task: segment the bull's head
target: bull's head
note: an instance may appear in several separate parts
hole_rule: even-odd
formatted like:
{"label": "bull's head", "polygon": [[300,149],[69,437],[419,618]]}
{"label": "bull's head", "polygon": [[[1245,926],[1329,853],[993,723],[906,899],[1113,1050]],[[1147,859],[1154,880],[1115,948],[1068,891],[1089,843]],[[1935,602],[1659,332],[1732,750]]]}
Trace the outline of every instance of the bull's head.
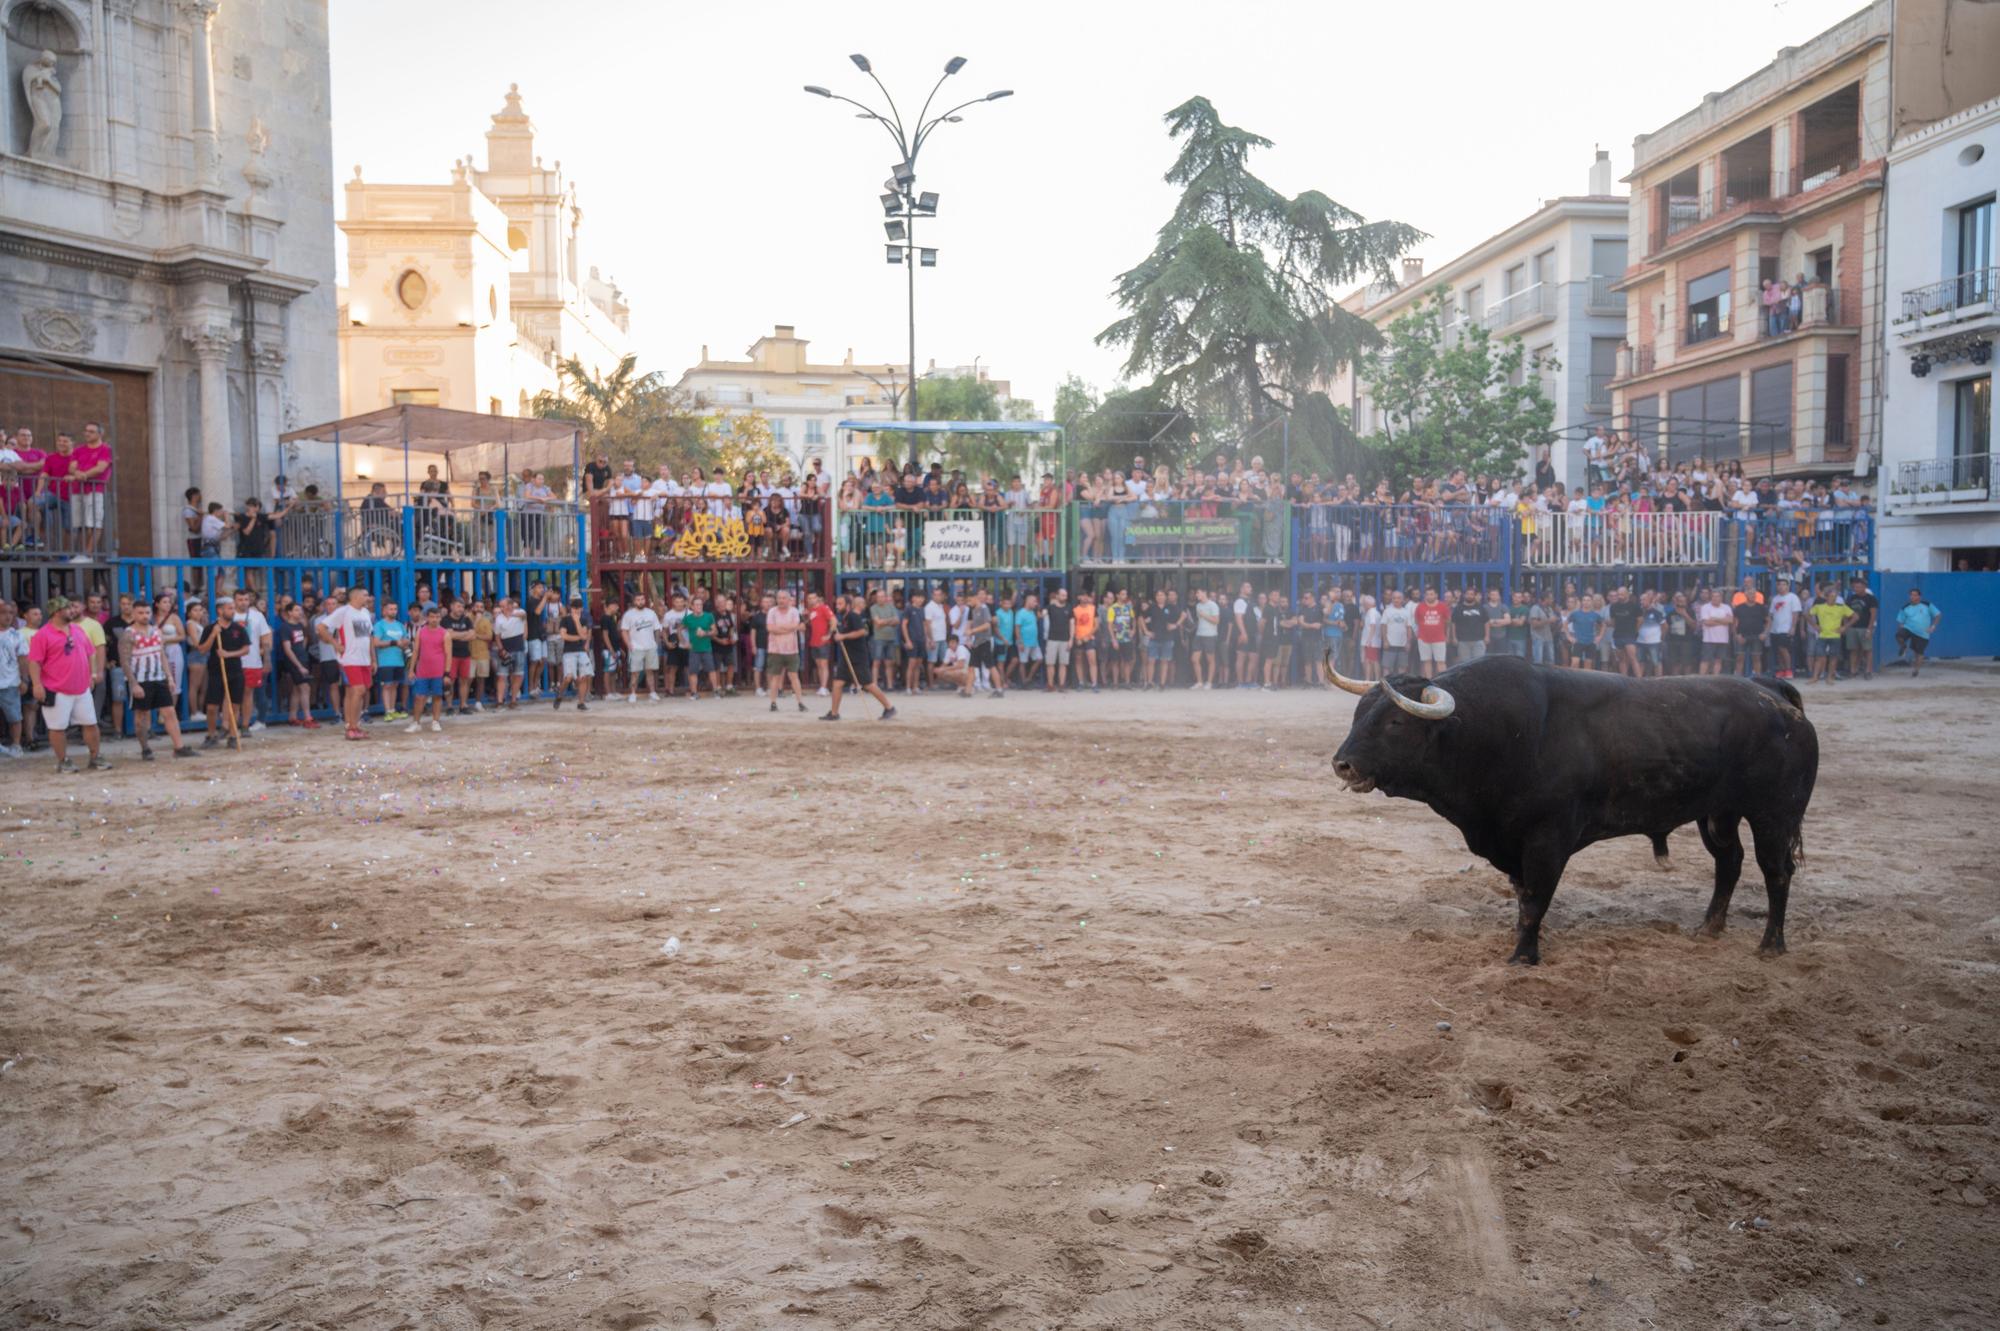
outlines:
{"label": "bull's head", "polygon": [[1350,731],[1332,762],[1335,775],[1354,793],[1366,793],[1381,787],[1389,794],[1404,793],[1419,785],[1424,755],[1434,751],[1438,724],[1451,716],[1457,703],[1449,692],[1427,683],[1419,701],[1398,690],[1392,681],[1366,682],[1343,677],[1333,668],[1330,651],[1322,664],[1327,679],[1333,686],[1366,699],[1356,710]]}

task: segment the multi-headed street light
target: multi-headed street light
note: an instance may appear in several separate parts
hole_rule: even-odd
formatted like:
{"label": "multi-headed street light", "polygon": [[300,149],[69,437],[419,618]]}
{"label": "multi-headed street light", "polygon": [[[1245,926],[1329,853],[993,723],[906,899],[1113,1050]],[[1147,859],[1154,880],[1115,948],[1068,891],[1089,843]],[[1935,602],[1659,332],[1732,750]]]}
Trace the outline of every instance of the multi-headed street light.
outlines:
{"label": "multi-headed street light", "polygon": [[[915,268],[936,266],[938,249],[916,244],[916,224],[919,219],[933,219],[937,216],[938,194],[916,189],[916,164],[922,147],[941,124],[959,123],[966,108],[1014,95],[1011,90],[998,90],[931,116],[929,109],[944,81],[959,72],[966,62],[965,57],[950,58],[916,118],[914,132],[906,128],[896,104],[864,55],[854,53],[849,59],[881,89],[889,107],[886,115],[858,101],[815,85],[806,85],[805,92],[856,107],[858,117],[876,121],[890,136],[900,154],[879,196],[884,212],[885,262],[908,266],[907,288],[909,344],[909,420],[918,420],[916,385]],[[910,435],[910,456],[913,461],[919,456],[916,435]]]}

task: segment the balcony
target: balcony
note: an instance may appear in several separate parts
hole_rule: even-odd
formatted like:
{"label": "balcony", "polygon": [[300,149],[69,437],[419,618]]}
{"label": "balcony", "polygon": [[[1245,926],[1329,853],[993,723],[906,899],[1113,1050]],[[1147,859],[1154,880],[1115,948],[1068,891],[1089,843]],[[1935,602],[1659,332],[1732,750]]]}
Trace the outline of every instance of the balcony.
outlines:
{"label": "balcony", "polygon": [[[1863,178],[1858,161],[1844,161],[1816,169],[1795,179],[1789,172],[1773,172],[1762,178],[1739,179],[1703,190],[1684,189],[1658,195],[1649,251],[1649,258],[1717,225],[1764,214],[1774,217],[1792,209],[1795,201],[1837,185],[1851,184]],[[1879,171],[1868,177],[1880,181]]]}
{"label": "balcony", "polygon": [[1608,413],[1612,400],[1611,386],[1615,378],[1613,374],[1591,374],[1586,377],[1586,409],[1593,412]]}
{"label": "balcony", "polygon": [[1586,313],[1596,315],[1623,315],[1626,308],[1626,295],[1614,286],[1620,279],[1620,275],[1602,274],[1591,274],[1588,278]]}
{"label": "balcony", "polygon": [[1963,505],[1983,505],[2000,500],[2000,486],[1995,486],[1996,454],[1986,453],[1899,463],[1890,482],[1885,504],[1891,512],[1908,513],[1942,512]]}
{"label": "balcony", "polygon": [[1437,506],[1426,504],[1368,505],[1311,503],[1294,506],[1294,548],[1299,565],[1344,570],[1395,570],[1417,565],[1456,570],[1498,569],[1507,566],[1513,558],[1514,515],[1482,505]]}
{"label": "balcony", "polygon": [[1759,304],[1756,308],[1761,339],[1770,339],[1818,329],[1857,327],[1859,322],[1859,301],[1855,293],[1813,284],[1803,291],[1800,314],[1795,322],[1790,314],[1788,305],[1777,315]]}
{"label": "balcony", "polygon": [[[1046,573],[1064,572],[1063,515],[1058,509],[974,510],[916,510],[898,507],[866,508],[838,513],[840,565],[842,573],[922,571],[934,567],[956,572],[1001,570]],[[975,563],[934,564],[927,558],[926,528],[930,523],[950,521],[980,524],[983,539]],[[962,560],[967,548],[962,542],[954,553]]]}
{"label": "balcony", "polygon": [[1552,318],[1554,314],[1553,304],[1548,287],[1540,282],[1506,296],[1484,313],[1483,322],[1488,331],[1497,334],[1510,331]]}
{"label": "balcony", "polygon": [[1948,331],[1960,331],[1968,325],[1995,321],[2000,315],[2000,304],[1996,304],[1996,296],[2000,294],[2000,268],[1988,267],[1961,273],[1937,283],[1903,292],[1901,316],[1892,323],[1898,339],[1910,339]]}

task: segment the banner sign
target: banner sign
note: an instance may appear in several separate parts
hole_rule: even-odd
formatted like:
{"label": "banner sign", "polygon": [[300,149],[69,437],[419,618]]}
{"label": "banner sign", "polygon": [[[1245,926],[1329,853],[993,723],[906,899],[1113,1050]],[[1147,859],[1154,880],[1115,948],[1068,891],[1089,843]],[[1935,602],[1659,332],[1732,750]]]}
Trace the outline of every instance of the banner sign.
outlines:
{"label": "banner sign", "polygon": [[1240,527],[1233,518],[1195,518],[1181,519],[1164,517],[1131,522],[1127,528],[1128,540],[1134,543],[1173,545],[1234,545],[1239,541]]}
{"label": "banner sign", "polygon": [[985,527],[982,520],[934,520],[923,523],[923,566],[927,569],[978,569],[986,567],[986,550]]}

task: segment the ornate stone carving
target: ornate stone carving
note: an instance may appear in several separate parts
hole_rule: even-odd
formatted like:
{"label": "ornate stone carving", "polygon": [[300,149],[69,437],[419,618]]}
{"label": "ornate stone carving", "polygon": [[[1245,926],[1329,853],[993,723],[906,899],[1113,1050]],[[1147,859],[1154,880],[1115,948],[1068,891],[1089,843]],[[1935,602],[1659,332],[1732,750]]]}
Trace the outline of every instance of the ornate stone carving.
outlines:
{"label": "ornate stone carving", "polygon": [[205,361],[225,359],[237,342],[228,322],[217,320],[203,320],[181,324],[177,332],[199,358]]}
{"label": "ornate stone carving", "polygon": [[261,119],[254,118],[245,138],[250,154],[242,169],[242,174],[254,193],[268,190],[277,178],[267,162],[266,153],[270,143],[270,136]]}
{"label": "ornate stone carving", "polygon": [[276,373],[282,370],[288,359],[288,351],[282,342],[257,339],[251,342],[250,352],[253,365],[257,370],[268,373]]}
{"label": "ornate stone carving", "polygon": [[55,161],[63,113],[61,84],[57,76],[57,59],[52,51],[44,50],[24,69],[21,81],[31,119],[31,126],[25,155],[42,160]]}
{"label": "ornate stone carving", "polygon": [[97,331],[95,321],[86,314],[46,307],[24,313],[23,323],[31,339],[42,348],[59,353],[74,354],[89,353],[94,347]]}

